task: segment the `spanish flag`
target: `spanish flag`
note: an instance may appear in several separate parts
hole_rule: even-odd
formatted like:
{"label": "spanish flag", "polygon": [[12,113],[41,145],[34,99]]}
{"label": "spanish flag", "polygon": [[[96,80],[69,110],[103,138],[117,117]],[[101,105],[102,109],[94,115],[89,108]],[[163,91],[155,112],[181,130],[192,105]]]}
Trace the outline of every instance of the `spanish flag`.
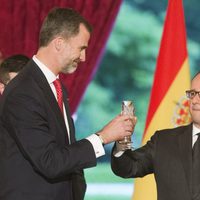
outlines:
{"label": "spanish flag", "polygon": [[[190,77],[186,39],[186,34],[184,16],[184,12],[182,0],[169,0],[160,47],[154,78],[150,101],[142,143],[143,146],[150,138],[155,131],[160,129],[171,128],[190,123],[189,107],[188,102],[185,96],[185,90],[190,89]],[[133,200],[156,200],[157,196],[155,180],[153,175],[145,176],[147,177],[135,179],[135,184],[133,196]]]}

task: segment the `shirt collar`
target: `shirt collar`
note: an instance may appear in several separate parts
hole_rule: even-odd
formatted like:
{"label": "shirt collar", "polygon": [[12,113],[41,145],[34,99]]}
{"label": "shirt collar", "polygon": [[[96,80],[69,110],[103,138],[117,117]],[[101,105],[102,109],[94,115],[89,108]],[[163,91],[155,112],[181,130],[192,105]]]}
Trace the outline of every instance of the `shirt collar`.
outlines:
{"label": "shirt collar", "polygon": [[57,78],[59,78],[58,76],[56,77],[56,75],[45,65],[34,55],[33,58],[33,60],[38,66],[43,73],[47,80],[49,84],[53,83],[56,79]]}
{"label": "shirt collar", "polygon": [[200,133],[200,129],[198,128],[193,124],[193,132],[192,130],[193,136],[197,134],[198,133]]}

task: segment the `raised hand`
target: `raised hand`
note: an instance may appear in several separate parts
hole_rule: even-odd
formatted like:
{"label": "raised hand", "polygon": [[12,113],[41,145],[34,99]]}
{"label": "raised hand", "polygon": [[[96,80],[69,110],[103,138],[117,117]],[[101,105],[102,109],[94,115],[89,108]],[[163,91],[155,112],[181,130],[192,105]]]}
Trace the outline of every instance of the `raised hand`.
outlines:
{"label": "raised hand", "polygon": [[117,116],[105,126],[104,127],[101,131],[98,132],[98,136],[99,134],[103,140],[104,144],[107,144],[112,142],[121,140],[126,136],[131,136],[133,132],[135,125],[137,121],[137,119],[135,116],[121,115],[121,114]]}

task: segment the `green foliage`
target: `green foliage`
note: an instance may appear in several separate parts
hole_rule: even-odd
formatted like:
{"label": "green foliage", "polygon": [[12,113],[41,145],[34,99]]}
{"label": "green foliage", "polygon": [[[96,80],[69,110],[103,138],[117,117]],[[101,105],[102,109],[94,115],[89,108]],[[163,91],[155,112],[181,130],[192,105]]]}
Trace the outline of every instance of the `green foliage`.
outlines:
{"label": "green foliage", "polygon": [[[182,0],[183,4],[185,18],[187,35],[188,35],[189,53],[190,60],[191,72],[192,75],[198,71],[199,71],[200,53],[199,51],[200,47],[200,43],[199,45],[200,39],[199,35],[200,29],[200,21],[198,20],[197,20],[199,16],[200,2],[199,0]],[[162,23],[163,23],[165,16],[168,2],[170,2],[168,0],[160,1],[138,0],[124,0],[124,2],[134,9],[135,8],[144,12],[150,12],[154,15],[156,16],[157,20],[158,20]],[[198,53],[196,54],[195,58],[193,52],[194,49],[198,49]],[[194,42],[194,46],[190,49],[190,44],[192,40]]]}
{"label": "green foliage", "polygon": [[131,8],[125,4],[122,6],[112,33],[108,42],[105,54],[95,78],[88,88],[85,96],[78,111],[78,118],[76,123],[77,131],[80,134],[78,138],[84,137],[91,133],[96,131],[109,121],[120,112],[122,100],[130,99],[134,102],[136,109],[136,114],[139,119],[136,128],[135,140],[139,143],[143,132],[151,87],[153,79],[153,74],[156,63],[156,57],[158,52],[160,39],[162,30],[162,26],[152,13],[142,12],[133,8]]}
{"label": "green foliage", "polygon": [[[97,167],[93,168],[90,168],[85,170],[85,174],[86,180],[88,184],[93,184],[93,183],[97,184],[101,184],[99,186],[100,188],[102,183],[103,185],[104,183],[111,184],[109,183],[113,184],[113,187],[115,187],[114,184],[123,183],[128,183],[133,185],[134,181],[132,178],[128,179],[124,179],[115,175],[111,170],[110,164],[108,163],[98,163]],[[132,194],[131,193],[126,195],[112,194],[106,195],[103,193],[93,194],[89,194],[87,191],[86,194],[85,200],[126,200],[130,200]]]}
{"label": "green foliage", "polygon": [[[116,108],[115,104],[111,103],[110,99],[112,99],[112,91],[102,87],[94,82],[92,82],[89,86],[87,90],[87,95],[85,95],[82,102],[83,102],[78,111],[78,118],[76,124],[76,132],[79,133],[78,136],[79,139],[87,136],[92,133],[96,132],[99,128],[100,129],[109,121],[115,116],[115,112],[114,109]],[[116,115],[120,112],[120,108],[119,110],[116,110]]]}
{"label": "green foliage", "polygon": [[200,57],[200,45],[197,45],[199,44],[191,40],[188,40],[188,46],[189,62],[191,67],[190,68],[191,77],[192,77],[197,73],[195,72],[199,71],[199,64],[198,64]]}
{"label": "green foliage", "polygon": [[[142,90],[148,89],[152,82],[152,74],[155,68],[155,62],[159,47],[159,43],[162,29],[161,25],[151,13],[142,13],[135,9],[129,7],[128,5],[124,4],[121,9],[119,14],[112,34],[108,42],[107,47],[104,58],[102,61],[96,80],[103,85],[107,85],[115,89],[115,91],[121,89],[120,93],[123,97],[127,94],[125,92],[134,87],[144,89]],[[100,74],[105,74],[106,73],[114,76],[103,76]],[[144,80],[144,76],[139,76],[143,74],[147,75]],[[125,85],[127,88],[124,89]]]}
{"label": "green foliage", "polygon": [[153,73],[155,68],[162,28],[162,24],[150,13],[142,12],[123,4],[122,6],[112,33],[109,39],[104,57],[100,65],[98,72],[95,77],[94,82],[107,90],[112,91],[112,95],[108,97],[109,101],[119,109],[122,100],[128,99],[133,100],[136,107],[136,113],[139,119],[136,129],[136,139],[138,142],[142,135],[146,116],[148,99],[150,94],[153,77]]}
{"label": "green foliage", "polygon": [[112,171],[111,168],[110,163],[98,163],[98,164],[95,168],[91,168],[84,170],[85,174],[86,180],[88,183],[123,183],[121,182],[128,183],[133,183],[133,179],[132,178],[128,179],[124,179],[115,175]]}

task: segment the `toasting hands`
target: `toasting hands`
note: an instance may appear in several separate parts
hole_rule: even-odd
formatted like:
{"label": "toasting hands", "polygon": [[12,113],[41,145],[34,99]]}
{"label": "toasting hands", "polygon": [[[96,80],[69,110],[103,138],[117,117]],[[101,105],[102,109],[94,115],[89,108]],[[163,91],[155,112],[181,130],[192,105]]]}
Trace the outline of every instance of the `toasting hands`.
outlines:
{"label": "toasting hands", "polygon": [[117,116],[111,121],[100,131],[98,133],[102,139],[105,145],[112,142],[121,140],[126,136],[131,136],[133,132],[135,125],[137,121],[137,117],[134,116],[122,115],[121,114]]}

